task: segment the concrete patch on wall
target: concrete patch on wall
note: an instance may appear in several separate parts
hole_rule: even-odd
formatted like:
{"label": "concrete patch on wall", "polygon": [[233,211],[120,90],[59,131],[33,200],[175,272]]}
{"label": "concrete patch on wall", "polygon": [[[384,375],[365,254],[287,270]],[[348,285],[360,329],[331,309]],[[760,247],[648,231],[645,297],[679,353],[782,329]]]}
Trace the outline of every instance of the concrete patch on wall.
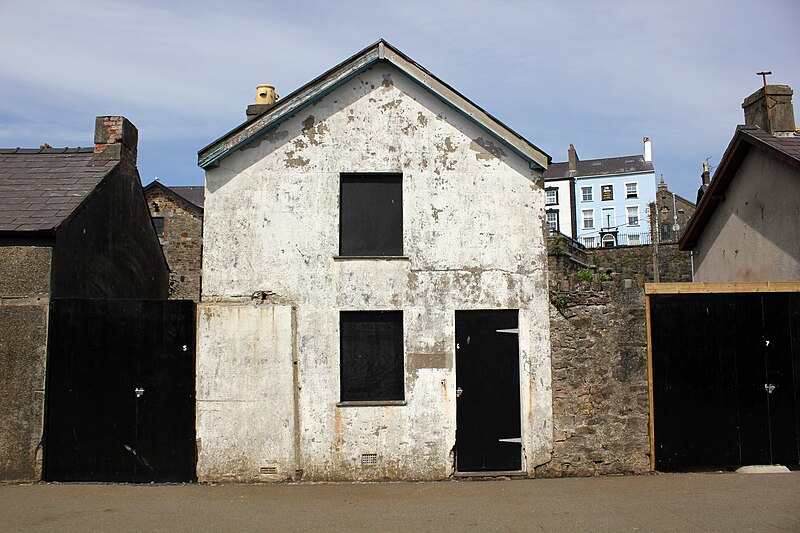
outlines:
{"label": "concrete patch on wall", "polygon": [[198,306],[197,426],[198,449],[197,480],[275,481],[296,477],[298,468],[295,455],[295,402],[293,378],[293,337],[292,308],[286,305],[223,303],[206,303]]}

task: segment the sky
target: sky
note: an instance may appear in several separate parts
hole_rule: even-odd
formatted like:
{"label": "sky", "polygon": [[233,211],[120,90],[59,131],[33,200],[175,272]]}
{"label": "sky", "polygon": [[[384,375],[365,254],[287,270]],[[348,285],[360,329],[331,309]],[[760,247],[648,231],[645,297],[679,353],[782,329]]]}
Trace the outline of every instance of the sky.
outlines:
{"label": "sky", "polygon": [[763,84],[756,72],[771,69],[770,84],[787,84],[800,91],[800,56],[796,33],[800,22],[800,0],[542,1],[341,1],[275,2],[268,0],[99,2],[84,0],[0,0],[0,147],[92,146],[95,115],[125,115],[139,130],[139,172],[145,185],[155,178],[168,185],[203,184],[203,171],[197,165],[197,151],[243,122],[258,83],[270,83],[284,96],[382,37],[551,156],[554,162],[566,161],[568,145],[573,142],[581,160],[641,154],[643,136],[652,139],[654,167],[674,192],[694,201],[704,160],[716,167],[743,116],[741,101]]}

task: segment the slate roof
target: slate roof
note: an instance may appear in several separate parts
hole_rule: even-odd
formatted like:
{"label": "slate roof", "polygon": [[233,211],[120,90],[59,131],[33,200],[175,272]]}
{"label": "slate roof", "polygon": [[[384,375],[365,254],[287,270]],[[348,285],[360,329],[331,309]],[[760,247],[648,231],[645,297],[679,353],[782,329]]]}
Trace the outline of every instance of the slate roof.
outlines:
{"label": "slate roof", "polygon": [[204,207],[204,194],[205,190],[204,186],[168,186],[156,180],[154,180],[143,188],[145,194],[152,188],[157,187],[164,192],[173,196],[179,198],[202,211]]}
{"label": "slate roof", "polygon": [[690,221],[679,243],[680,250],[693,249],[711,216],[719,203],[724,201],[726,190],[736,175],[741,164],[751,149],[755,148],[762,150],[767,154],[783,161],[797,169],[796,175],[800,180],[800,135],[794,134],[783,136],[775,136],[753,125],[739,125],[719,164],[709,185],[698,204],[694,215]]}
{"label": "slate roof", "polygon": [[[652,162],[645,161],[643,155],[627,156],[578,161],[577,171],[573,177],[584,177],[610,175],[649,172],[655,171]],[[569,166],[568,162],[551,163],[544,174],[545,180],[551,180],[569,177]]]}
{"label": "slate roof", "polygon": [[118,162],[114,160],[102,160],[94,157],[93,148],[60,148],[18,149],[0,149],[0,231],[28,232],[53,230],[70,215]]}
{"label": "slate roof", "polygon": [[200,208],[204,208],[204,186],[166,186],[170,189],[186,200]]}

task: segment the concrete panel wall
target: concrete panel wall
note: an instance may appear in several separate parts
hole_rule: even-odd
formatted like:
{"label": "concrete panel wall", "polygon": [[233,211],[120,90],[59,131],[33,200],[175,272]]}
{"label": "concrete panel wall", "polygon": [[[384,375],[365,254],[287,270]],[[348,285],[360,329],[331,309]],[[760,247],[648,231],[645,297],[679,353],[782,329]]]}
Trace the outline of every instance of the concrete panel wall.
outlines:
{"label": "concrete panel wall", "polygon": [[198,306],[198,337],[203,356],[197,361],[197,396],[198,480],[276,481],[295,476],[296,462],[295,454],[292,309],[288,306],[239,304],[207,304]]}
{"label": "concrete panel wall", "polygon": [[44,246],[0,246],[0,429],[0,480],[35,481],[41,479],[41,443],[43,426],[45,373],[50,280],[51,248]]}
{"label": "concrete panel wall", "polygon": [[726,199],[718,205],[703,231],[694,250],[695,282],[747,281],[800,281],[800,235],[796,224],[800,217],[800,199],[797,169],[772,157],[765,157],[764,152],[754,148],[746,156],[725,193]]}
{"label": "concrete panel wall", "polygon": [[[208,303],[248,299],[256,290],[296,308],[300,432],[298,453],[306,479],[439,479],[451,475],[455,427],[454,312],[469,309],[520,309],[520,356],[524,468],[529,471],[549,458],[552,445],[552,427],[543,190],[540,171],[531,170],[527,163],[393,68],[376,65],[207,172],[204,230],[204,300]],[[339,407],[339,312],[345,310],[403,310],[405,342],[405,406]],[[339,237],[339,177],[341,172],[399,172],[403,174],[404,260],[351,260],[337,258]],[[240,355],[210,350],[200,338],[199,360]],[[361,454],[377,453],[377,465],[360,465]],[[231,453],[249,453],[233,447]]]}

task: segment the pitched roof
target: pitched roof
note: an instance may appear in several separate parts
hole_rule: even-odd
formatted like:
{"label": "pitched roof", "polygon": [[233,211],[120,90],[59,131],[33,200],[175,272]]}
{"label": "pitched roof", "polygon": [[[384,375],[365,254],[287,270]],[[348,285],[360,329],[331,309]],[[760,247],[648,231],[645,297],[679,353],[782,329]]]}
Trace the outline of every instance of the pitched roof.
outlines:
{"label": "pitched roof", "polygon": [[99,159],[94,157],[93,148],[64,148],[18,149],[0,149],[0,231],[28,232],[53,230],[65,220],[82,202],[87,196],[117,164],[117,160]]}
{"label": "pitched roof", "polygon": [[188,201],[198,207],[203,208],[204,204],[205,186],[170,186],[169,188]]}
{"label": "pitched roof", "polygon": [[204,206],[205,186],[168,186],[158,181],[155,180],[142,188],[146,194],[152,188],[157,187],[168,194],[171,193],[174,195],[179,197],[190,204],[202,210]]}
{"label": "pitched roof", "polygon": [[[606,158],[587,160],[579,160],[577,166],[577,171],[573,177],[585,177],[624,174],[650,172],[655,171],[652,162],[645,161],[642,155],[627,156]],[[568,162],[551,163],[544,174],[546,180],[552,180],[566,178],[570,177]]]}
{"label": "pitched roof", "polygon": [[739,167],[751,148],[756,148],[798,169],[797,175],[800,179],[800,135],[794,134],[783,136],[772,135],[753,125],[739,125],[720,162],[708,187],[698,205],[694,215],[690,221],[679,243],[679,249],[684,250],[694,248],[702,232],[717,206],[725,197],[725,192],[732,181]]}
{"label": "pitched roof", "polygon": [[471,121],[505,146],[528,162],[532,168],[547,168],[551,157],[482,109],[387,42],[381,39],[282,99],[258,117],[247,121],[202,149],[198,153],[198,165],[204,168],[213,167],[237,149],[266,133],[302,109],[318,100],[352,78],[358,75],[374,64],[380,62],[388,63],[403,72],[412,80],[433,94],[446,104],[464,115]]}

